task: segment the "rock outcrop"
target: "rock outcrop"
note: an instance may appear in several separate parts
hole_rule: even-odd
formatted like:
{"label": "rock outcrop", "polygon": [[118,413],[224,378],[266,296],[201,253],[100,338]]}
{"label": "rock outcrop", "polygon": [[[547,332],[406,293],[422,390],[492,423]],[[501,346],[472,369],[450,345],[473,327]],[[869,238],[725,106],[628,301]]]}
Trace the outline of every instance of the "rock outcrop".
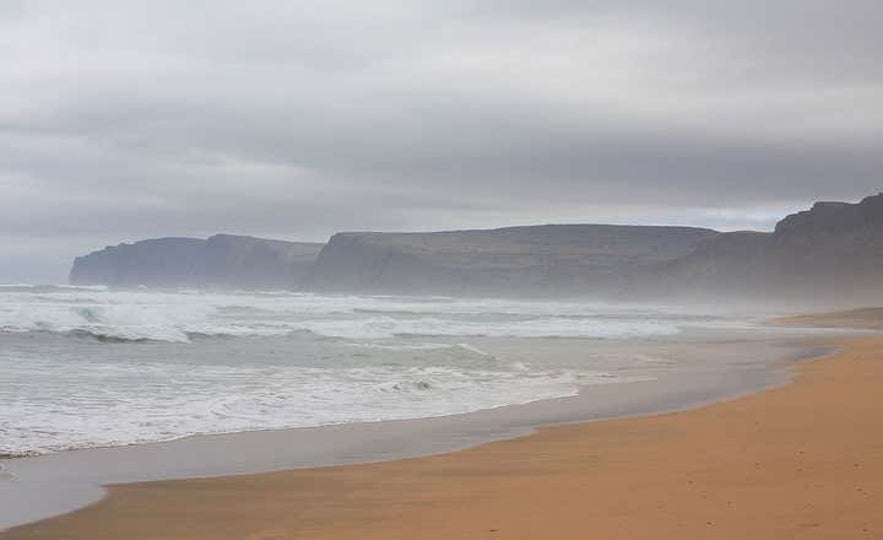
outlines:
{"label": "rock outcrop", "polygon": [[334,235],[321,253],[305,284],[309,290],[328,292],[359,292],[422,295],[532,296],[556,297],[566,296],[595,297],[610,296],[625,286],[634,275],[688,254],[701,244],[720,234],[708,229],[677,227],[654,227],[599,225],[547,225],[496,229],[422,233],[342,233]]}
{"label": "rock outcrop", "polygon": [[861,203],[817,202],[811,209],[788,216],[779,222],[772,233],[741,232],[725,233],[702,245],[694,252],[644,276],[631,288],[632,294],[639,297],[668,296],[704,299],[724,296],[749,300],[778,300],[823,303],[869,303],[883,301],[883,194],[865,198]]}
{"label": "rock outcrop", "polygon": [[75,259],[70,275],[69,283],[79,285],[92,285],[169,287],[268,289],[289,289],[297,287],[322,248],[323,244],[289,242],[223,234],[219,234],[206,239],[184,238],[160,238],[112,246]]}

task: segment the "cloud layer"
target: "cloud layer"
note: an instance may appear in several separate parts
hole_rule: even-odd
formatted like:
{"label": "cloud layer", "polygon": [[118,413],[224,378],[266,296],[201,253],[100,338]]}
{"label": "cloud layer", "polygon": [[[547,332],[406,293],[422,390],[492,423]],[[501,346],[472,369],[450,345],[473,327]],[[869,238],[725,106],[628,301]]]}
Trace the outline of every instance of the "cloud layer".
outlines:
{"label": "cloud layer", "polygon": [[0,258],[18,261],[0,269],[0,280],[57,274],[69,256],[113,242],[160,235],[207,235],[219,230],[315,240],[345,229],[425,229],[565,221],[661,222],[731,227],[767,226],[779,213],[821,198],[854,200],[880,189],[883,160],[883,63],[876,58],[883,47],[883,5],[875,1],[782,0],[775,2],[660,1],[379,1],[368,3],[335,1],[171,2],[53,1],[23,0],[0,3],[0,232]]}

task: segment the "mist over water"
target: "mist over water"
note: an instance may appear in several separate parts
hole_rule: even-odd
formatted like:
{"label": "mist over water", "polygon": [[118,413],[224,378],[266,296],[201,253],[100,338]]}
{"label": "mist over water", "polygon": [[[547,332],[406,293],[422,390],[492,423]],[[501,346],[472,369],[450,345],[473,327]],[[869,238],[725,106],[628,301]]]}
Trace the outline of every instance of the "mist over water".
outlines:
{"label": "mist over water", "polygon": [[[99,287],[37,286],[2,286],[0,298],[0,454],[31,455],[67,449],[169,440],[195,434],[275,429],[438,416],[574,395],[584,386],[646,380],[664,359],[612,356],[594,352],[598,340],[652,339],[675,335],[688,327],[744,325],[739,319],[679,312],[657,306],[617,306],[583,303],[362,296],[326,296],[281,292],[230,292],[115,290]],[[531,355],[531,350],[555,350],[555,344],[578,340],[580,355]]]}

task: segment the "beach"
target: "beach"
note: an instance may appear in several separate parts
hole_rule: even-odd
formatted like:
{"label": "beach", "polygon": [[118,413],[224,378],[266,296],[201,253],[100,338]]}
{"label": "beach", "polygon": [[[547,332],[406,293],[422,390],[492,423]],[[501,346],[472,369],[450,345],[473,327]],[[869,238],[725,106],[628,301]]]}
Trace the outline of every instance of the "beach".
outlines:
{"label": "beach", "polygon": [[854,337],[834,340],[840,351],[819,361],[795,363],[796,379],[793,384],[690,411],[545,428],[532,435],[442,455],[378,463],[204,479],[165,481],[112,486],[108,497],[90,507],[68,515],[6,531],[0,539],[213,538],[289,539],[496,538],[874,538],[883,528],[883,436],[878,429],[883,407],[878,397],[882,383],[883,337]]}
{"label": "beach", "polygon": [[883,2],[493,2],[77,2],[0,0],[0,81],[0,419],[0,540],[825,540],[883,538],[883,66]]}

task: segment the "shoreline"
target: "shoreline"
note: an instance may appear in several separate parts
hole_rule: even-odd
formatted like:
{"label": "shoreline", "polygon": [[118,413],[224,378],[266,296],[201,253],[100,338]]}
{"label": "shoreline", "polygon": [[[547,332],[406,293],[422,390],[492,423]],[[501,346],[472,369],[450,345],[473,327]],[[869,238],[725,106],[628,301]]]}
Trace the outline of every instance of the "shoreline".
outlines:
{"label": "shoreline", "polygon": [[[50,462],[48,478],[37,475],[32,494],[17,493],[19,506],[33,513],[12,527],[77,511],[87,505],[103,504],[106,491],[102,486],[172,479],[241,477],[250,474],[360,464],[374,464],[454,453],[502,440],[520,440],[548,427],[616,419],[626,419],[693,409],[714,403],[736,399],[787,383],[791,376],[783,361],[826,354],[830,351],[796,344],[792,336],[783,340],[739,342],[737,348],[762,345],[779,351],[777,357],[755,362],[743,372],[731,369],[702,374],[713,379],[737,374],[743,381],[701,381],[670,383],[625,383],[591,388],[591,400],[585,395],[504,407],[460,415],[425,419],[275,431],[201,436],[165,443],[106,449],[95,449],[13,460],[12,472],[21,476],[22,463]],[[314,453],[299,460],[278,460],[278,455],[254,455],[256,449],[278,449],[299,442],[296,435],[319,434],[319,439],[308,439],[311,445],[319,441]],[[97,462],[109,470],[78,485],[63,473],[59,480],[57,472],[94,468]],[[58,484],[65,486],[50,503],[51,513],[44,508],[33,512],[28,499],[43,498],[50,482]],[[220,446],[226,456],[243,451],[253,460],[248,463],[231,463],[229,459],[213,464]],[[144,465],[157,461],[175,465],[159,470]],[[598,409],[598,402],[611,401],[606,408]],[[358,434],[359,430],[370,432],[368,440]],[[711,351],[720,350],[724,344],[715,344]],[[786,342],[791,349],[785,354],[782,347]],[[23,476],[33,475],[26,466]],[[630,391],[621,392],[628,385]]]}
{"label": "shoreline", "polygon": [[838,338],[839,351],[818,361],[795,363],[796,383],[689,411],[542,428],[535,434],[442,455],[381,463],[196,480],[179,480],[112,486],[109,498],[84,510],[1,534],[4,540],[51,538],[89,539],[134,538],[366,539],[447,538],[585,538],[588,533],[601,538],[870,538],[883,531],[883,504],[876,497],[883,489],[883,435],[876,429],[883,406],[877,398],[883,375],[879,367],[883,337]]}

